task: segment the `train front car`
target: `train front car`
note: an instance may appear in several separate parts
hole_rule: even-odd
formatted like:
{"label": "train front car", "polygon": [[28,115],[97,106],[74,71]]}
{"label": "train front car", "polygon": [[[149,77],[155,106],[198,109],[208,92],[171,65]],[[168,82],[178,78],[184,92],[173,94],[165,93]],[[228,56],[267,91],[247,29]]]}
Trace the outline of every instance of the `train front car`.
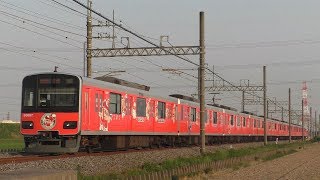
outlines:
{"label": "train front car", "polygon": [[81,78],[77,76],[57,73],[44,73],[27,76],[23,79],[22,88],[21,126],[20,130],[24,138],[26,151],[34,153],[69,153],[76,152],[79,150],[80,142],[80,107],[80,97]]}

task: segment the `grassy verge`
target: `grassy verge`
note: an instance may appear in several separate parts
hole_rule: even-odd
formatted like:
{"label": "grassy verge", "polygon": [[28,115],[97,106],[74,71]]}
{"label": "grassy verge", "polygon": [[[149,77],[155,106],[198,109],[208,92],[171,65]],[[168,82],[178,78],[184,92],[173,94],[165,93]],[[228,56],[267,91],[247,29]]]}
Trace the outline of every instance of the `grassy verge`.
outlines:
{"label": "grassy verge", "polygon": [[262,160],[265,161],[267,161],[282,157],[286,155],[287,155],[297,152],[297,150],[293,149],[284,149],[282,150],[276,150],[278,151],[274,154],[272,154],[263,158]]}
{"label": "grassy verge", "polygon": [[22,149],[24,146],[23,139],[20,133],[20,124],[12,124],[0,123],[0,150],[3,149]]}
{"label": "grassy verge", "polygon": [[[220,150],[213,152],[208,153],[202,156],[192,157],[180,157],[175,159],[167,160],[161,163],[146,163],[139,167],[127,171],[120,174],[109,174],[94,176],[84,176],[79,173],[79,179],[120,179],[128,176],[132,176],[161,171],[166,170],[170,170],[176,168],[188,166],[196,164],[211,162],[216,161],[223,160],[235,157],[239,157],[258,154],[257,155],[272,151],[276,151],[277,153],[271,155],[261,160],[265,161],[270,160],[289,154],[296,152],[295,148],[296,149],[304,145],[300,142],[288,144],[280,144],[276,145],[274,144],[265,146],[257,147],[249,147],[240,149]],[[235,165],[234,169],[237,169],[243,166],[248,166],[248,162],[243,164]]]}
{"label": "grassy verge", "polygon": [[3,149],[20,149],[24,148],[24,146],[23,139],[0,139],[0,150]]}

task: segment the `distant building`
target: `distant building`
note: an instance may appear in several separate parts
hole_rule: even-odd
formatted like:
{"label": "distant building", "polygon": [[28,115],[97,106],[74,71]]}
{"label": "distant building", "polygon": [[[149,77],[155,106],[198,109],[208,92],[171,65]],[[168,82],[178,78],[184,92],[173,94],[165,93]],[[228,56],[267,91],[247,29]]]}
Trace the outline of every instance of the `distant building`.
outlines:
{"label": "distant building", "polygon": [[4,123],[11,124],[15,123],[19,123],[21,122],[10,120],[3,120],[1,121],[0,119],[0,123]]}

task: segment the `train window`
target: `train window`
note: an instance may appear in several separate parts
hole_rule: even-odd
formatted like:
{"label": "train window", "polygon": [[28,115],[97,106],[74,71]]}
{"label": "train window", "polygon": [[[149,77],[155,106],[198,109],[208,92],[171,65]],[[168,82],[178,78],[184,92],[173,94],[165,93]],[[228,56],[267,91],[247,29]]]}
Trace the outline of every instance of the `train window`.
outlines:
{"label": "train window", "polygon": [[145,117],[146,115],[146,99],[144,98],[137,98],[137,102],[135,103],[137,103],[136,114],[138,117]]}
{"label": "train window", "polygon": [[236,118],[237,124],[237,126],[241,126],[241,121],[242,117],[238,117],[240,118]]}
{"label": "train window", "polygon": [[85,109],[88,110],[88,92],[85,92]]}
{"label": "train window", "polygon": [[243,125],[243,127],[246,127],[246,121],[245,117],[242,117]]}
{"label": "train window", "polygon": [[254,127],[257,127],[257,124],[256,120],[252,120],[254,121]]}
{"label": "train window", "polygon": [[217,124],[217,112],[213,112],[213,124]]}
{"label": "train window", "polygon": [[130,115],[131,113],[131,101],[132,97],[130,96],[126,96],[125,101],[125,113],[126,115]]}
{"label": "train window", "polygon": [[205,123],[207,123],[208,119],[208,111],[205,111],[204,116]]}
{"label": "train window", "polygon": [[120,94],[110,93],[110,97],[109,112],[111,114],[121,114],[121,96]]}
{"label": "train window", "polygon": [[233,127],[234,123],[234,115],[231,115],[230,118],[230,125],[232,125]]}
{"label": "train window", "polygon": [[166,106],[165,102],[160,102],[159,100],[158,105],[158,118],[163,119],[165,118],[166,112],[165,113],[166,109]]}
{"label": "train window", "polygon": [[32,88],[25,88],[24,99],[24,106],[30,106],[28,107],[34,106],[34,89]]}
{"label": "train window", "polygon": [[192,122],[196,122],[196,108],[191,108],[190,111],[190,119]]}
{"label": "train window", "polygon": [[181,115],[180,116],[181,120],[184,120],[185,119],[184,114],[184,108],[182,104],[181,107]]}

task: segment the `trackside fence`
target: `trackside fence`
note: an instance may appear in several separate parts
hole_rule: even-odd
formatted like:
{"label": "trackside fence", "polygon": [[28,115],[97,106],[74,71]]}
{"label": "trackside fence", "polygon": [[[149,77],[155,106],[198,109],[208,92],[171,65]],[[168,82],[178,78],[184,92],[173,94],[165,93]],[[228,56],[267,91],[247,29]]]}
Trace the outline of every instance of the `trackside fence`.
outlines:
{"label": "trackside fence", "polygon": [[256,155],[258,154],[248,156],[240,157],[235,157],[224,160],[210,162],[191,165],[192,166],[181,167],[169,170],[167,170],[156,172],[128,177],[124,179],[129,180],[174,180],[174,179],[178,180],[180,176],[185,176],[191,174],[202,172],[211,171],[216,171],[227,168],[230,168],[234,166],[239,165],[244,162],[253,161],[272,155],[278,152],[274,151],[272,151],[261,154]]}

